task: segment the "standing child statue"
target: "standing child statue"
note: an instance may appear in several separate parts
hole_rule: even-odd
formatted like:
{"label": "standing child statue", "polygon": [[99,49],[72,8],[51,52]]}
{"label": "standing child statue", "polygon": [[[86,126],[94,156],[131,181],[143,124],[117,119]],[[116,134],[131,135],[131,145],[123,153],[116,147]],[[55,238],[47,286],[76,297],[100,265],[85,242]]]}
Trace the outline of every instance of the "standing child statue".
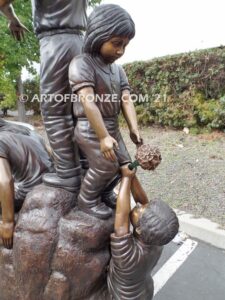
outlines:
{"label": "standing child statue", "polygon": [[87,213],[102,219],[107,219],[113,211],[101,201],[101,194],[105,187],[119,171],[120,166],[130,162],[130,157],[120,133],[118,122],[118,117],[121,109],[128,125],[131,139],[136,145],[140,145],[142,142],[138,129],[136,113],[130,95],[130,90],[126,75],[122,67],[114,64],[114,61],[123,55],[126,47],[135,34],[135,25],[129,14],[122,8],[117,5],[110,4],[98,6],[89,17],[86,34],[84,42],[84,53],[76,57],[71,63],[69,70],[69,77],[71,86],[73,91],[77,96],[76,103],[74,103],[74,113],[77,123],[75,130],[75,139],[81,149],[85,154],[89,163],[89,168],[83,181],[78,199],[78,207]]}

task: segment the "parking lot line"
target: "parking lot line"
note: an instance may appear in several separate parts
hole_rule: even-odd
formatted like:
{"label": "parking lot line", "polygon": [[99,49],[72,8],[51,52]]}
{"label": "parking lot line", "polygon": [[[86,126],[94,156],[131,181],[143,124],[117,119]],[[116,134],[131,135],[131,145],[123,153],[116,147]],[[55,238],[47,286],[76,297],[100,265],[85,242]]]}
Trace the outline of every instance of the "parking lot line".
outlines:
{"label": "parking lot line", "polygon": [[190,239],[186,239],[183,244],[170,258],[153,277],[154,283],[154,296],[159,292],[169,279],[185,261],[192,252],[194,251],[198,244],[197,242]]}

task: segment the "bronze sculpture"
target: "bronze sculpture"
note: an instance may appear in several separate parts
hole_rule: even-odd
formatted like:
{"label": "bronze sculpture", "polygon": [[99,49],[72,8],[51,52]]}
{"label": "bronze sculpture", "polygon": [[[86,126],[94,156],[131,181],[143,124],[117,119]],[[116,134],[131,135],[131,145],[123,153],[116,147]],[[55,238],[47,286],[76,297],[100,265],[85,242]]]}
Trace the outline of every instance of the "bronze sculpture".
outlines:
{"label": "bronze sculpture", "polygon": [[[95,9],[89,17],[87,29],[84,42],[84,53],[74,58],[69,69],[69,77],[71,86],[74,93],[76,93],[78,101],[74,102],[74,114],[77,121],[75,132],[75,138],[79,146],[87,158],[89,163],[89,168],[82,183],[80,193],[78,197],[78,207],[84,211],[99,218],[106,219],[112,214],[111,209],[101,201],[101,194],[108,182],[110,182],[119,171],[119,166],[130,162],[130,157],[119,131],[118,118],[121,109],[129,127],[131,139],[137,145],[142,143],[138,129],[136,113],[130,95],[130,88],[124,71],[121,67],[114,64],[115,60],[122,56],[128,43],[135,36],[135,26],[129,14],[123,9],[116,5],[101,5]],[[99,100],[97,97],[103,97]]]}
{"label": "bronze sculpture", "polygon": [[[171,209],[162,201],[150,201],[133,171],[129,170],[128,165],[131,160],[119,131],[117,119],[121,107],[130,130],[130,136],[141,152],[143,142],[139,134],[135,111],[129,95],[129,87],[126,76],[122,68],[112,63],[123,54],[126,46],[135,33],[133,21],[127,12],[117,5],[104,5],[96,8],[89,18],[88,27],[84,48],[85,53],[77,57],[70,65],[70,83],[78,99],[73,108],[77,123],[75,131],[75,138],[81,149],[87,156],[90,166],[82,185],[77,204],[76,194],[68,192],[77,190],[79,181],[79,166],[75,177],[70,167],[69,177],[65,178],[55,175],[46,178],[49,186],[41,185],[34,188],[27,196],[19,215],[15,230],[13,251],[4,252],[0,246],[0,274],[6,274],[0,282],[1,296],[3,300],[40,300],[70,300],[81,299],[85,300],[130,299],[151,299],[153,292],[152,278],[149,273],[157,262],[162,250],[162,246],[171,240],[178,230],[177,218]],[[71,129],[61,131],[63,122],[61,112],[67,112],[66,103],[58,115],[51,115],[52,111],[56,113],[58,106],[46,108],[51,112],[45,114],[45,122],[59,159],[68,158],[72,152],[67,152],[67,146],[63,149],[61,143],[63,137],[69,143]],[[43,36],[38,28],[44,24],[38,22],[40,15],[45,19],[45,13],[41,10],[37,13],[37,32],[44,44],[42,53],[51,50],[47,42],[58,42],[61,33],[71,37],[71,33],[62,31],[53,32],[46,30]],[[115,178],[121,170],[122,181],[118,197],[115,217],[114,234],[113,229],[114,217],[112,208],[115,204],[110,201],[103,203],[102,194],[106,187],[109,194],[112,190]],[[144,159],[148,169],[153,169],[161,162],[161,156],[158,150],[154,152],[152,148],[146,148],[151,152],[137,155],[137,159]],[[135,202],[139,203],[130,215],[130,191],[132,192]],[[4,170],[3,177],[10,177],[9,165]],[[4,242],[6,247],[10,247],[11,240],[8,236]],[[6,281],[11,283],[12,289],[4,289]],[[133,225],[134,232],[129,233],[130,221]],[[29,156],[37,162],[37,153]],[[64,114],[66,123],[71,118]],[[4,228],[7,234],[13,228]],[[24,143],[13,141],[20,147]],[[20,155],[23,159],[28,157],[24,153]],[[19,171],[19,167],[15,162],[15,169]],[[7,211],[12,213],[12,209],[8,206]],[[111,254],[109,251],[111,233]],[[14,139],[12,132],[8,138]],[[52,88],[51,82],[46,88]],[[46,57],[46,63],[50,57]],[[126,270],[125,275],[122,269]]]}
{"label": "bronze sculpture", "polygon": [[[123,295],[127,295],[127,299],[133,299],[139,290],[138,299],[150,299],[153,289],[150,272],[158,259],[162,249],[161,245],[169,241],[177,231],[178,227],[177,219],[171,209],[165,204],[158,201],[153,201],[148,204],[151,214],[147,213],[141,220],[149,226],[143,229],[149,231],[150,235],[142,232],[146,236],[150,236],[149,246],[139,245],[137,238],[143,228],[136,226],[136,218],[143,209],[139,204],[135,209],[132,217],[136,233],[125,233],[129,228],[129,222],[130,188],[136,201],[142,203],[144,208],[148,211],[145,207],[148,200],[146,196],[142,196],[141,184],[137,192],[138,181],[134,172],[123,166],[122,171],[123,178],[118,198],[114,229],[114,234],[111,239],[111,249],[113,254],[107,276],[110,255],[109,250],[109,237],[113,230],[114,217],[96,222],[96,218],[87,214],[76,208],[72,209],[75,203],[73,194],[69,193],[62,189],[56,189],[42,185],[34,188],[26,199],[19,216],[14,237],[14,245],[12,257],[7,257],[0,247],[0,274],[5,274],[0,281],[1,295],[3,300],[17,299],[22,300],[51,300],[73,300],[77,299],[96,300],[123,299]],[[127,251],[124,256],[120,256],[121,262],[115,255],[115,246],[118,250],[128,238],[128,244],[132,243],[132,251]],[[124,275],[119,267],[113,268],[118,264],[130,269]],[[4,289],[7,280],[12,283],[13,289]],[[138,283],[138,289],[131,288],[138,278],[142,279]],[[141,250],[140,261],[135,254],[130,256],[131,252],[138,254]],[[6,271],[10,265],[11,272]],[[125,291],[130,289],[130,295]],[[170,227],[171,231],[164,231]],[[149,276],[145,277],[148,270]],[[123,282],[127,282],[124,287]],[[126,264],[127,260],[131,263]],[[144,262],[143,270],[141,267]]]}
{"label": "bronze sculpture", "polygon": [[14,207],[17,212],[21,207],[27,193],[36,185],[41,183],[43,173],[53,171],[53,166],[42,138],[34,132],[32,132],[26,127],[16,125],[6,122],[2,119],[0,119],[0,199],[2,215],[2,220],[0,224],[0,237],[2,237],[4,246],[7,248],[12,248],[12,240],[14,228]]}
{"label": "bronze sculpture", "polygon": [[[154,288],[153,281],[151,277],[151,272],[160,257],[163,248],[162,246],[170,242],[178,232],[179,223],[176,215],[170,207],[164,202],[157,200],[140,204],[141,203],[136,201],[136,206],[132,211],[130,205],[130,191],[135,172],[129,169],[128,166],[121,167],[122,177],[121,185],[117,201],[117,205],[115,219],[114,232],[111,236],[111,258],[108,277],[108,288],[113,300],[119,300],[123,299],[148,300],[152,299]],[[134,233],[130,232],[130,223],[133,225]]]}
{"label": "bronze sculpture", "polygon": [[[79,191],[81,171],[77,146],[75,141],[73,141],[73,134],[74,122],[72,114],[72,106],[70,96],[70,88],[68,80],[68,66],[73,57],[81,53],[81,49],[83,44],[83,32],[86,28],[86,12],[88,1],[86,0],[77,1],[67,0],[62,2],[53,0],[48,2],[37,0],[32,0],[34,27],[37,36],[40,42],[41,65],[40,76],[40,92],[42,96],[41,107],[42,116],[49,141],[53,151],[56,173],[47,174],[42,178],[46,184],[57,187],[62,187],[72,192]],[[57,100],[59,96],[61,101]]]}
{"label": "bronze sculpture", "polygon": [[[83,41],[83,33],[86,28],[86,12],[88,0],[67,0],[62,2],[53,0],[47,2],[39,0],[32,0],[32,6],[34,29],[40,44],[41,65],[40,76],[41,110],[44,123],[50,144],[53,151],[53,155],[56,172],[43,175],[43,181],[50,186],[61,187],[73,192],[79,191],[81,171],[77,145],[73,138],[73,134],[74,122],[72,114],[71,94],[68,79],[68,66],[73,57],[81,53]],[[0,9],[9,20],[9,26],[14,37],[18,40],[22,39],[27,29],[23,26],[15,14],[12,6],[9,1],[3,1]],[[84,158],[82,161],[85,167],[86,161]]]}
{"label": "bronze sculpture", "polygon": [[10,0],[0,0],[0,11],[6,16],[9,21],[9,23],[8,25],[11,33],[14,38],[19,41],[23,39],[24,37],[24,33],[29,30],[20,22],[20,21],[15,13],[12,5],[11,4],[12,1]]}
{"label": "bronze sculpture", "polygon": [[159,147],[151,146],[150,144],[146,144],[139,147],[138,146],[137,152],[135,156],[136,160],[130,164],[128,166],[130,170],[131,170],[139,166],[140,166],[145,170],[153,170],[160,164],[162,157],[161,159],[161,154],[158,148]]}
{"label": "bronze sculpture", "polygon": [[[41,108],[43,120],[53,154],[53,161],[57,172],[43,175],[43,182],[50,186],[63,188],[71,192],[75,192],[79,191],[81,179],[81,166],[84,173],[88,167],[88,163],[82,152],[78,149],[76,141],[73,140],[73,132],[75,121],[72,115],[71,92],[68,81],[68,67],[72,58],[81,52],[83,41],[83,32],[86,27],[86,16],[87,0],[74,1],[70,0],[64,1],[62,6],[61,1],[49,1],[48,3],[38,0],[32,0],[33,20],[35,32],[40,42],[41,66],[40,82],[41,102]],[[0,9],[6,16],[9,20],[19,24],[15,27],[15,31],[11,31],[14,37],[19,40],[23,39],[25,27],[19,21],[13,10],[13,8],[9,1],[4,1],[3,5]],[[102,194],[102,199],[114,208],[116,201],[116,196],[113,192],[113,187],[119,179],[115,176],[114,183],[107,187]]]}
{"label": "bronze sculpture", "polygon": [[[143,209],[139,204],[135,209],[132,217],[136,233],[125,233],[129,228],[129,222],[130,188],[136,202],[140,202],[145,207],[148,201],[140,184],[137,192],[137,176],[124,165],[122,171],[123,178],[118,198],[118,204],[115,218],[114,233],[111,239],[111,249],[113,254],[107,276],[107,271],[111,254],[109,252],[109,238],[113,230],[114,217],[96,222],[96,218],[81,211],[77,207],[73,208],[76,202],[74,195],[62,189],[57,189],[43,185],[35,187],[27,196],[18,219],[14,236],[14,243],[13,252],[4,253],[0,247],[0,275],[5,274],[0,281],[1,296],[3,300],[9,300],[13,299],[20,300],[73,300],[77,299],[96,300],[123,299],[123,295],[127,295],[127,299],[135,299],[136,291],[140,292],[137,299],[150,299],[153,289],[150,272],[158,259],[162,249],[161,245],[169,241],[177,231],[178,227],[177,219],[171,209],[165,204],[158,201],[151,201],[149,207],[152,216],[147,213],[141,220],[149,226],[144,229],[151,233],[148,247],[140,244],[137,238],[143,228],[136,226],[136,218]],[[122,261],[118,262],[118,256],[115,257],[115,246],[117,250],[128,238],[128,244],[132,243],[132,253],[138,254],[140,250],[142,254],[139,261],[136,255],[130,257],[131,250],[125,253],[124,260],[120,257]],[[118,264],[130,268],[126,274],[122,274],[119,267],[113,268]],[[142,279],[138,283],[138,289],[131,288],[138,278]],[[12,284],[12,289],[6,289],[7,280]],[[166,232],[167,226],[171,226],[171,231]],[[131,264],[125,264],[128,259]],[[140,267],[144,262],[144,269]],[[149,276],[145,277],[148,270]],[[127,288],[131,293],[127,294]],[[147,237],[149,234],[142,233]],[[10,266],[11,272],[7,271]],[[125,286],[121,282],[126,282]],[[145,298],[146,294],[150,297]]]}

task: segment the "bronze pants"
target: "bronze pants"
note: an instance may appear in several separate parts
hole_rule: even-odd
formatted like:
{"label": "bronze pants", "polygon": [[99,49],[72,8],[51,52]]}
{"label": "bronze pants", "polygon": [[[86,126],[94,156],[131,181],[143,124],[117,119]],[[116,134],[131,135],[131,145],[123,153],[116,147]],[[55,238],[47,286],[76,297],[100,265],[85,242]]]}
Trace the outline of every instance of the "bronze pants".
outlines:
{"label": "bronze pants", "polygon": [[90,207],[97,205],[101,200],[101,194],[104,190],[107,185],[115,178],[115,176],[119,171],[120,165],[130,162],[130,157],[118,128],[117,120],[113,118],[104,119],[105,124],[108,131],[110,135],[114,137],[117,141],[119,146],[119,150],[115,151],[118,160],[117,162],[113,162],[105,159],[102,154],[100,150],[100,144],[98,139],[88,120],[85,118],[79,118],[75,130],[75,138],[80,148],[87,158],[89,164],[89,168],[83,180],[81,187],[80,193],[78,197],[79,201],[83,201],[87,205]]}
{"label": "bronze pants", "polygon": [[53,151],[54,161],[57,174],[61,177],[66,178],[72,177],[80,174],[80,165],[77,144],[73,139],[74,123],[72,113],[72,104],[70,100],[71,91],[70,89],[68,77],[68,71],[69,65],[74,56],[80,54],[83,42],[83,36],[76,34],[63,33],[65,34],[57,34],[50,36],[43,37],[40,41],[41,67],[40,74],[41,111],[48,138]]}

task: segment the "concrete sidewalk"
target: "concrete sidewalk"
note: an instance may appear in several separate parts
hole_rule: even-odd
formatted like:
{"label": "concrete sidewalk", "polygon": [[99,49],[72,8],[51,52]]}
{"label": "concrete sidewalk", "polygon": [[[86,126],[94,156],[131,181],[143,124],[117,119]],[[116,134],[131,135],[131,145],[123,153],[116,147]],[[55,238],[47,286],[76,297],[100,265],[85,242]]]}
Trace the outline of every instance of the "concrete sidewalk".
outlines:
{"label": "concrete sidewalk", "polygon": [[190,236],[198,239],[214,246],[218,248],[223,249],[225,250],[225,230],[219,228],[220,225],[209,220],[204,218],[195,218],[192,214],[188,214],[183,211],[180,211],[176,209],[174,209],[178,217],[180,225],[180,231],[184,232]]}

